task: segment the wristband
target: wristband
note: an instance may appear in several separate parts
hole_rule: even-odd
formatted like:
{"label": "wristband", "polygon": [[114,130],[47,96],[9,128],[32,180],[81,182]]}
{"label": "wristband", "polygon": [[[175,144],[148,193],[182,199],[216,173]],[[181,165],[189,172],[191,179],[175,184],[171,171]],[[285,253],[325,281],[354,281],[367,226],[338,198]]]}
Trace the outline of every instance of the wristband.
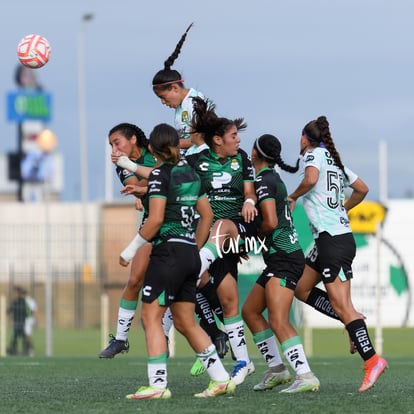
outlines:
{"label": "wristband", "polygon": [[252,198],[248,198],[244,200],[244,203],[248,203],[252,205],[253,206],[255,206],[256,203],[255,202]]}
{"label": "wristband", "polygon": [[136,236],[134,238],[125,249],[121,252],[120,256],[126,261],[130,262],[132,260],[136,253],[138,249],[144,245],[148,241],[142,237],[139,232],[138,232]]}
{"label": "wristband", "polygon": [[120,156],[116,164],[120,167],[123,168],[124,168],[134,173],[136,172],[137,168],[137,164],[132,161],[126,156]]}

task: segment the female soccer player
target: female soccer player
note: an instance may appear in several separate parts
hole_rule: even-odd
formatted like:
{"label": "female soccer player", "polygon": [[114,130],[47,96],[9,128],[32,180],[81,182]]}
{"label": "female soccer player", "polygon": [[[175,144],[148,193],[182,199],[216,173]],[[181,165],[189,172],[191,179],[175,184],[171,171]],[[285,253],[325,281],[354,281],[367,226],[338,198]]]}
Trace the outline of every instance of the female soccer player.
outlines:
{"label": "female soccer player", "polygon": [[238,271],[237,266],[240,259],[241,247],[236,243],[234,254],[227,254],[220,258],[220,248],[217,249],[217,242],[220,246],[231,240],[239,240],[243,243],[244,239],[256,236],[256,226],[254,222],[257,212],[255,207],[256,199],[253,183],[254,179],[253,168],[247,154],[239,148],[240,142],[238,132],[246,127],[243,119],[232,120],[217,116],[215,112],[215,104],[197,97],[194,100],[194,109],[192,123],[192,131],[202,134],[205,142],[209,148],[196,154],[185,157],[200,177],[210,202],[214,215],[214,225],[210,233],[210,239],[200,251],[202,265],[200,276],[208,269],[211,276],[210,281],[204,279],[200,281],[200,287],[212,283],[216,290],[222,306],[224,318],[224,327],[228,335],[230,344],[237,362],[232,374],[235,384],[240,384],[245,380],[246,376],[254,372],[254,366],[249,356],[244,331],[244,324],[240,314],[239,307],[237,281]]}
{"label": "female soccer player", "polygon": [[[285,357],[296,375],[296,379],[291,386],[280,391],[286,393],[294,393],[318,390],[320,385],[316,376],[312,373],[306,357],[300,337],[290,322],[289,315],[296,285],[303,272],[305,260],[290,213],[286,187],[275,169],[275,165],[288,172],[296,172],[299,168],[286,165],[280,157],[281,144],[275,136],[267,134],[256,139],[252,151],[251,159],[256,172],[255,185],[260,218],[259,222],[258,237],[264,239],[266,248],[262,252],[266,267],[252,288],[243,306],[242,315],[253,335],[253,339],[268,366],[268,370],[260,383],[254,386],[255,391],[267,390],[291,380],[291,376],[282,361],[274,333],[279,341]],[[268,307],[268,323],[261,313]]]}
{"label": "female soccer player", "polygon": [[[142,285],[144,274],[148,264],[151,251],[151,244],[147,243],[137,254],[131,264],[130,274],[121,297],[118,311],[117,328],[116,335],[110,335],[111,339],[109,344],[99,355],[100,358],[112,358],[119,353],[128,352],[129,348],[128,335],[132,321],[136,311],[138,300],[138,296]],[[108,135],[109,143],[112,148],[111,158],[115,165],[121,155],[128,157],[132,163],[148,167],[153,168],[155,164],[155,160],[152,154],[148,150],[148,140],[143,132],[138,126],[128,123],[122,123],[111,128]],[[146,217],[144,202],[147,190],[147,179],[135,174],[127,169],[116,166],[116,172],[120,180],[124,187],[122,191],[126,194],[134,194],[136,197],[136,208],[144,211],[143,221],[145,221]],[[165,327],[167,332],[169,327]]]}
{"label": "female soccer player", "polygon": [[182,46],[185,41],[188,32],[194,24],[190,24],[178,43],[174,51],[164,63],[164,68],[156,73],[152,81],[153,91],[161,101],[162,104],[174,109],[175,111],[174,124],[180,136],[180,146],[182,154],[185,154],[187,150],[196,144],[191,138],[195,134],[190,134],[191,122],[193,110],[193,97],[200,97],[204,99],[203,93],[193,88],[186,88],[184,84],[184,80],[182,76],[178,71],[171,68],[181,51]]}
{"label": "female soccer player", "polygon": [[[355,310],[351,297],[352,263],[356,253],[356,246],[349,223],[347,212],[362,201],[368,192],[368,187],[356,174],[344,166],[332,138],[327,117],[321,116],[307,123],[302,131],[300,145],[303,162],[302,180],[297,188],[289,197],[291,211],[298,197],[303,197],[304,206],[315,242],[314,246],[307,257],[304,273],[298,283],[295,294],[301,301],[306,301],[312,288],[322,280],[326,289],[334,311],[345,325],[351,339],[364,362],[365,375],[359,391],[364,392],[372,387],[387,367],[387,361],[376,353],[363,318],[359,312]],[[348,185],[353,190],[345,202],[345,189]]]}
{"label": "female soccer player", "polygon": [[[182,155],[199,152],[203,144],[203,140],[200,134],[191,133],[191,122],[193,111],[193,97],[205,98],[203,93],[193,88],[186,88],[183,77],[177,70],[172,69],[173,64],[178,57],[180,53],[189,31],[193,25],[192,22],[188,27],[177,44],[173,52],[164,63],[164,68],[158,71],[154,76],[152,82],[153,91],[160,100],[162,104],[174,109],[175,113],[174,118],[174,124],[180,136],[180,147]],[[228,349],[226,344],[227,336],[217,326],[214,317],[206,319],[205,315],[214,315],[222,321],[223,317],[220,303],[214,290],[208,284],[202,290],[197,290],[197,300],[196,311],[200,319],[200,323],[210,336],[215,344],[221,358],[225,355]],[[199,375],[204,372],[202,367],[197,360],[191,369],[191,375]]]}
{"label": "female soccer player", "polygon": [[[202,398],[211,397],[233,392],[236,386],[225,369],[210,338],[195,320],[195,299],[197,278],[200,267],[200,260],[198,249],[207,239],[213,216],[210,205],[201,185],[201,181],[193,169],[184,161],[180,159],[178,132],[168,124],[160,124],[155,127],[150,136],[150,151],[162,163],[150,173],[148,180],[149,216],[136,236],[120,255],[120,264],[125,266],[132,260],[138,250],[151,241],[153,247],[142,290],[142,305],[141,320],[145,331],[148,360],[149,386],[140,387],[135,393],[127,395],[127,399],[151,399],[170,398],[171,393],[167,386],[167,351],[161,321],[166,308],[170,307],[176,329],[185,336],[204,366],[211,379],[208,389],[194,396]],[[195,216],[196,211],[199,215],[196,226]]]}

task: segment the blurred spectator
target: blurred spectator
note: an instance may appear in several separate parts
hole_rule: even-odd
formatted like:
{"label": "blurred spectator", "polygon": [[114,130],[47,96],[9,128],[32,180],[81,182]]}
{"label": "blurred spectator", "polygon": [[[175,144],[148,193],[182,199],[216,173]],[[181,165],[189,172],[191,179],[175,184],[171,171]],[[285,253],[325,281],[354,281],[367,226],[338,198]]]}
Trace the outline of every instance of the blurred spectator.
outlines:
{"label": "blurred spectator", "polygon": [[19,338],[21,339],[22,347],[22,355],[28,355],[29,351],[29,347],[24,330],[27,313],[27,305],[25,297],[25,291],[20,287],[15,286],[14,289],[15,297],[7,311],[12,318],[13,331],[13,335],[9,346],[6,352],[10,355],[17,355],[18,353]]}

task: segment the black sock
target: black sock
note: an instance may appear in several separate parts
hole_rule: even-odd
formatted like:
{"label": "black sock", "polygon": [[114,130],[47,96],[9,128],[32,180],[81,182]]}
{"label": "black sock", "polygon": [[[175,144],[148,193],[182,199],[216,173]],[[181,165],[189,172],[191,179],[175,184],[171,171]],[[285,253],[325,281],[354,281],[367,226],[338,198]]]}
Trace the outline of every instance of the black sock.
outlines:
{"label": "black sock", "polygon": [[333,309],[328,296],[327,292],[321,289],[314,287],[311,291],[306,301],[306,303],[321,313],[330,317],[337,320],[341,320],[340,319]]}
{"label": "black sock", "polygon": [[222,309],[221,304],[217,295],[215,287],[210,283],[208,283],[202,288],[198,290],[204,295],[210,305],[211,308],[218,319],[223,323],[224,323],[223,313]]}
{"label": "black sock", "polygon": [[346,327],[350,337],[354,343],[360,355],[363,359],[365,361],[372,357],[376,353],[369,336],[367,327],[363,319],[358,319],[349,323]]}
{"label": "black sock", "polygon": [[196,291],[196,298],[195,311],[197,315],[200,320],[200,325],[210,337],[214,341],[217,335],[222,332],[217,326],[214,314],[211,309],[210,305],[206,298],[201,291]]}

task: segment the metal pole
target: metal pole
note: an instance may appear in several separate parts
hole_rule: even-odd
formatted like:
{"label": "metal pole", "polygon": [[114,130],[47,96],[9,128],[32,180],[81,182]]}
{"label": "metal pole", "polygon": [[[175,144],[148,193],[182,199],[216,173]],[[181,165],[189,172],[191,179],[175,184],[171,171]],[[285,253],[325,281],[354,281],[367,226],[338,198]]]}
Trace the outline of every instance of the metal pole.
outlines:
{"label": "metal pole", "polygon": [[[78,35],[78,77],[79,113],[79,128],[80,150],[80,185],[81,189],[82,217],[81,231],[82,247],[82,254],[80,270],[80,281],[82,281],[84,273],[87,268],[88,251],[87,240],[87,213],[88,191],[88,183],[89,179],[88,170],[87,133],[86,100],[84,46],[84,35],[87,23],[94,18],[93,13],[83,14]],[[81,315],[79,314],[77,318],[77,322],[80,323]]]}
{"label": "metal pole", "polygon": [[81,198],[82,202],[88,202],[88,168],[87,161],[88,163],[87,148],[87,134],[86,111],[85,71],[84,46],[84,34],[87,23],[93,18],[93,14],[85,14],[82,18],[81,24],[78,35],[78,85],[79,107],[79,126],[80,148],[80,174]]}
{"label": "metal pole", "polygon": [[45,289],[45,316],[46,352],[46,356],[53,356],[53,285],[51,263],[51,248],[50,233],[49,188],[48,189],[49,180],[46,176],[44,183],[45,229],[45,268],[46,272]]}
{"label": "metal pole", "polygon": [[376,352],[382,356],[383,350],[383,335],[381,315],[381,299],[382,294],[381,283],[381,252],[382,230],[382,224],[378,222],[377,227],[376,237],[377,241],[377,269],[376,292],[376,315],[375,338],[375,342]]}
{"label": "metal pole", "polygon": [[[381,276],[381,254],[382,232],[382,223],[378,223],[376,231],[377,251],[377,267],[376,290],[376,318],[375,337],[376,351],[380,354],[382,354],[383,348],[383,330],[381,316],[382,299]],[[385,141],[380,141],[379,146],[379,186],[380,194],[379,199],[383,206],[386,206],[388,197],[387,172],[388,168],[387,163],[387,147]]]}
{"label": "metal pole", "polygon": [[113,164],[111,160],[111,148],[107,141],[106,145],[105,158],[105,201],[108,202],[112,202],[113,200],[113,180],[112,176],[113,172]]}
{"label": "metal pole", "polygon": [[51,231],[49,196],[50,196],[50,186],[52,177],[49,174],[47,163],[50,162],[50,157],[57,145],[57,139],[55,135],[52,131],[46,129],[41,132],[37,139],[37,144],[45,156],[45,173],[43,185],[43,194],[45,218],[44,220],[45,226],[45,318],[46,356],[53,356],[53,283],[51,257],[51,249],[52,245],[51,240]]}
{"label": "metal pole", "polygon": [[379,188],[380,192],[379,199],[381,203],[385,206],[387,204],[388,196],[388,177],[387,154],[387,147],[386,142],[382,140],[379,144]]}

